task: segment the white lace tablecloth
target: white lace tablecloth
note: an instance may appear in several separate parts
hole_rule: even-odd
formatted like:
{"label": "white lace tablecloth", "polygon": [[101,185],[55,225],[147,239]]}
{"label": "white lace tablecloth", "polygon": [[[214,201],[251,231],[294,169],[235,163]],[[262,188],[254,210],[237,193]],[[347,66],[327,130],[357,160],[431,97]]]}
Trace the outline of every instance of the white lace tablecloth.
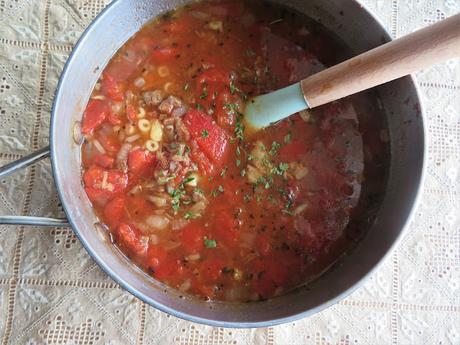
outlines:
{"label": "white lace tablecloth", "polygon": [[[406,236],[396,251],[362,288],[340,303],[312,317],[289,324],[264,329],[236,330],[207,327],[171,317],[152,308],[120,289],[89,257],[69,228],[43,229],[28,227],[0,226],[0,339],[5,344],[190,344],[198,345],[232,344],[460,344],[460,61],[455,59],[420,72],[416,76],[422,92],[429,143],[427,176],[421,201]],[[48,144],[49,114],[55,88],[61,71],[73,44],[90,21],[105,5],[105,0],[0,0],[0,164],[6,164]],[[49,162],[43,162],[0,181],[0,214],[59,215],[62,211],[52,181]],[[393,37],[399,37],[460,11],[460,0],[364,0],[364,4],[374,12],[389,29]]]}

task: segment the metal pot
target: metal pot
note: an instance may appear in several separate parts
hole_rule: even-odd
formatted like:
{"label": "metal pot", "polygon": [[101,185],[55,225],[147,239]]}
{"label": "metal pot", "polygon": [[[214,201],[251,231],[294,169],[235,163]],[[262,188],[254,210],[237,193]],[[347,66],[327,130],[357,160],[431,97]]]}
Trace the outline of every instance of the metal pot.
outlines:
{"label": "metal pot", "polygon": [[[75,121],[79,121],[92,90],[103,68],[118,49],[145,24],[154,17],[181,4],[182,0],[119,0],[114,2],[103,11],[86,30],[75,47],[64,69],[56,92],[51,121],[50,138],[50,147],[0,169],[0,177],[45,157],[50,153],[55,181],[68,221],[88,252],[106,273],[128,291],[145,302],[167,313],[188,320],[215,326],[234,327],[254,327],[269,326],[291,321],[314,314],[344,298],[363,283],[365,279],[382,261],[396,245],[413,211],[419,192],[424,173],[425,136],[422,118],[412,105],[419,104],[419,97],[415,83],[411,77],[405,77],[380,87],[376,90],[384,106],[390,135],[391,157],[389,176],[386,183],[384,199],[376,213],[376,218],[361,243],[337,265],[307,287],[267,301],[242,304],[219,302],[206,302],[190,297],[181,296],[179,292],[153,279],[134,265],[113,246],[106,231],[100,227],[82,186],[80,148],[73,140],[73,128]],[[294,8],[321,22],[327,28],[341,38],[356,54],[378,46],[391,38],[375,17],[354,0],[286,0],[278,1]],[[30,217],[16,217],[2,216],[0,223],[44,225],[65,225],[67,220]]]}

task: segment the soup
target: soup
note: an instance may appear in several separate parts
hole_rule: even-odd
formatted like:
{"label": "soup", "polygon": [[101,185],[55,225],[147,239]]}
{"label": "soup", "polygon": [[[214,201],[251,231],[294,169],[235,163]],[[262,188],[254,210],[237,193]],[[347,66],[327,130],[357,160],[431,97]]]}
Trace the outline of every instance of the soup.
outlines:
{"label": "soup", "polygon": [[153,277],[185,293],[207,299],[243,302],[271,298],[314,279],[340,258],[361,236],[365,226],[360,220],[372,201],[377,199],[386,174],[383,162],[387,159],[382,116],[378,116],[372,95],[356,96],[309,111],[303,111],[258,132],[249,131],[244,124],[244,103],[250,97],[289,85],[347,57],[347,50],[319,24],[285,8],[258,1],[242,1],[195,2],[156,19],[144,27],[122,47],[104,70],[94,89],[84,113],[81,128],[85,141],[82,146],[82,173],[85,190],[97,214],[122,252]]}

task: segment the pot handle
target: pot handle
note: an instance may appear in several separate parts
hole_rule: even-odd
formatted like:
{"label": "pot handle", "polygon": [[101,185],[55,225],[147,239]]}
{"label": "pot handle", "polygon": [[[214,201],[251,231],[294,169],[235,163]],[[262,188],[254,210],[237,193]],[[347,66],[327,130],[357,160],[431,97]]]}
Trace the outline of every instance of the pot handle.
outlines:
{"label": "pot handle", "polygon": [[[50,218],[44,217],[22,216],[17,216],[8,215],[4,216],[0,216],[0,224],[22,225],[45,226],[70,226],[66,218]],[[39,161],[50,156],[50,147],[48,146],[27,156],[6,165],[0,168],[0,178],[4,177]]]}

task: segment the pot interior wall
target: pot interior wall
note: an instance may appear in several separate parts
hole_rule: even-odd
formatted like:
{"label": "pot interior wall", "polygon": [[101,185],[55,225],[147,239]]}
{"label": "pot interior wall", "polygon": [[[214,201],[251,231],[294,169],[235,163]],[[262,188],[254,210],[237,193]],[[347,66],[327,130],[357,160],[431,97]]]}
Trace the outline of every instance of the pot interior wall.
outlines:
{"label": "pot interior wall", "polygon": [[[111,243],[104,230],[94,226],[97,222],[81,184],[79,146],[73,142],[72,133],[74,122],[80,120],[91,91],[105,65],[120,46],[152,18],[179,5],[184,1],[120,0],[109,7],[87,31],[75,49],[63,74],[55,100],[51,131],[53,168],[58,189],[69,220],[88,252],[111,277],[132,293],[162,310],[183,318],[215,325],[239,327],[268,325],[287,321],[296,314],[309,315],[326,307],[348,292],[377,265],[397,240],[404,227],[417,194],[422,173],[424,142],[422,119],[417,111],[418,97],[412,78],[406,77],[378,88],[378,94],[384,105],[391,139],[391,166],[384,199],[373,224],[361,244],[336,267],[307,288],[303,288],[290,294],[265,302],[245,304],[207,303],[192,298],[180,296],[175,290],[155,281],[129,262]],[[290,0],[283,3],[319,21],[343,40],[356,54],[381,44],[388,36],[378,23],[358,4],[352,0],[312,1]]]}

